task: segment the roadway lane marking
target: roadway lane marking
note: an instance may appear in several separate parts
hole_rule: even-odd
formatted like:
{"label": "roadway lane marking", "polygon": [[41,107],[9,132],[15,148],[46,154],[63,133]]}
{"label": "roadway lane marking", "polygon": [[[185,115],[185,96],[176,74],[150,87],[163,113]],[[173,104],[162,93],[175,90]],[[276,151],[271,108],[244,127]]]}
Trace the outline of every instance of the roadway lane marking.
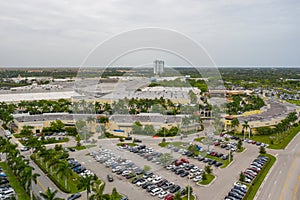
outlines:
{"label": "roadway lane marking", "polygon": [[294,195],[293,200],[297,200],[297,195],[300,182],[300,176],[298,176],[298,180],[296,186],[294,190]]}
{"label": "roadway lane marking", "polygon": [[282,172],[282,170],[280,170],[279,173],[280,175]]}
{"label": "roadway lane marking", "polygon": [[268,198],[269,200],[271,196],[271,193],[269,193]]}
{"label": "roadway lane marking", "polygon": [[277,179],[274,183],[275,186],[277,182]]}
{"label": "roadway lane marking", "polygon": [[37,183],[44,191],[45,193],[47,189],[46,189],[42,183],[38,180],[37,179]]}
{"label": "roadway lane marking", "polygon": [[298,159],[299,159],[300,151],[299,151],[297,155],[292,164],[292,165],[289,170],[288,175],[286,179],[283,187],[280,194],[280,200],[283,200],[283,194],[285,190],[290,177],[293,170]]}

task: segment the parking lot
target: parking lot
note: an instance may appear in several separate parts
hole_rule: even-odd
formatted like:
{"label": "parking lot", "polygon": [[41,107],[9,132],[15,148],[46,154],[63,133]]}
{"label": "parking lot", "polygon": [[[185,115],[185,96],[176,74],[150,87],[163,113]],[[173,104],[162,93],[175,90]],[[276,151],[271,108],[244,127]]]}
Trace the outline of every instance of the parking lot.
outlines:
{"label": "parking lot", "polygon": [[[194,193],[197,195],[198,199],[223,199],[228,193],[233,186],[233,184],[239,178],[239,173],[248,167],[258,154],[258,149],[257,145],[246,143],[243,144],[246,149],[243,153],[238,153],[234,154],[234,161],[227,168],[223,169],[217,167],[213,167],[213,172],[216,176],[216,178],[210,186],[204,187],[199,186],[190,179],[191,186],[194,188]],[[158,199],[157,197],[153,197],[142,189],[133,184],[129,184],[127,179],[125,177],[117,175],[109,168],[105,167],[105,165],[98,163],[94,158],[88,155],[93,151],[98,151],[100,147],[95,147],[93,148],[74,152],[70,152],[70,156],[75,158],[87,168],[94,172],[99,178],[106,181],[107,183],[105,190],[106,193],[110,193],[113,187],[116,187],[119,192],[126,195],[131,199]],[[167,178],[169,181],[184,187],[188,185],[189,179],[187,177],[182,177],[177,175],[173,172],[156,163],[143,158],[140,156],[125,149],[121,149],[115,145],[119,142],[116,139],[111,141],[105,141],[101,142],[102,148],[111,150],[112,153],[116,154],[125,159],[131,160],[137,166],[143,169],[145,165],[150,166],[152,172],[163,178]],[[162,153],[172,153],[173,158],[187,158],[187,156],[171,150],[167,148],[163,148],[153,145],[153,141],[145,141],[147,147],[151,146],[153,150]],[[203,169],[206,163],[193,158],[188,158],[189,161],[200,169]],[[224,152],[224,154],[229,151],[218,146],[211,146],[211,151]],[[113,174],[114,182],[107,182],[107,174]]]}

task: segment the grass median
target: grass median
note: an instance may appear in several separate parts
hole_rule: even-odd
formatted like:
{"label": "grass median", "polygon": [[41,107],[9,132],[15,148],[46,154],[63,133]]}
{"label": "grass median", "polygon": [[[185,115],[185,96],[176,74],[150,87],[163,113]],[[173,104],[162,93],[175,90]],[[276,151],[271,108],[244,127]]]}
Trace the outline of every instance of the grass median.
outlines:
{"label": "grass median", "polygon": [[[56,168],[55,170],[53,166],[53,172],[47,171],[51,168],[48,166],[48,170],[45,162],[40,162],[40,159],[38,158],[34,155],[31,156],[32,159],[40,168],[55,184],[60,190],[66,193],[76,193],[82,191],[83,191],[83,189],[79,190],[77,187],[80,181],[80,177],[76,173],[72,172],[72,176],[67,177],[67,189],[65,186],[65,177],[59,177],[55,172]],[[71,170],[70,168],[69,170]]]}
{"label": "grass median", "polygon": [[244,197],[245,200],[250,200],[254,199],[255,196],[262,183],[269,171],[273,165],[275,163],[276,159],[273,155],[267,154],[260,154],[263,156],[267,156],[269,159],[260,172],[257,176],[253,181],[251,185],[250,185],[246,194]]}
{"label": "grass median", "polygon": [[30,200],[30,198],[29,196],[24,189],[20,184],[20,182],[14,174],[13,174],[11,169],[7,166],[5,162],[0,162],[0,165],[4,171],[7,175],[8,177],[9,183],[14,189],[18,198],[18,200]]}
{"label": "grass median", "polygon": [[212,174],[206,174],[206,178],[208,179],[204,180],[201,181],[197,183],[199,184],[202,185],[207,185],[211,183],[215,178],[216,177]]}
{"label": "grass median", "polygon": [[300,131],[300,125],[293,127],[284,133],[279,135],[280,136],[278,142],[277,140],[276,142],[277,134],[265,135],[255,135],[251,137],[251,140],[253,140],[264,143],[269,145],[268,148],[273,149],[284,149],[290,142]]}

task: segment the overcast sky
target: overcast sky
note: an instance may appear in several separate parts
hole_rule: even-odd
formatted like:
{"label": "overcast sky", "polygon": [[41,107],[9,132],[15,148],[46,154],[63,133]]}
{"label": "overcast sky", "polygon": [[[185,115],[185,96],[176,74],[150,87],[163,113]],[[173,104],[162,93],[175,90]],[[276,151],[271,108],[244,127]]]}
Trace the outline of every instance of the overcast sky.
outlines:
{"label": "overcast sky", "polygon": [[115,34],[133,29],[147,27],[159,27],[177,30],[189,36],[204,46],[218,66],[249,66],[253,65],[276,66],[300,66],[300,0],[294,0],[155,0],[148,1],[138,0],[48,0],[2,0],[0,4],[0,66],[34,66],[79,65],[87,55],[96,45]]}

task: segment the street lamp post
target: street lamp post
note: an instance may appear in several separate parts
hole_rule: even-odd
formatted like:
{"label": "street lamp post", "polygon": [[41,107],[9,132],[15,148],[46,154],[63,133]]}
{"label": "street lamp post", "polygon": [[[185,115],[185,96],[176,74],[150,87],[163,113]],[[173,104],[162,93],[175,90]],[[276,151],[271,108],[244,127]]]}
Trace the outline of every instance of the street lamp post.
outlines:
{"label": "street lamp post", "polygon": [[190,175],[188,178],[188,200],[190,200]]}

